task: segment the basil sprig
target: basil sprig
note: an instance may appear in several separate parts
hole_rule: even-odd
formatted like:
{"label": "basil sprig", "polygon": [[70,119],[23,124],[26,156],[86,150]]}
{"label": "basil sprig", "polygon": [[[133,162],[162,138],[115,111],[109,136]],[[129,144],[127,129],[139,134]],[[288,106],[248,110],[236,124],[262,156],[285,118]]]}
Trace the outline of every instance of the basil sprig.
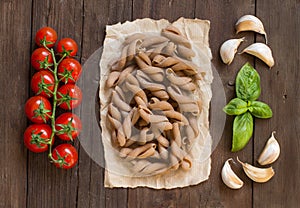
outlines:
{"label": "basil sprig", "polygon": [[223,109],[224,112],[229,115],[235,115],[233,126],[233,130],[232,147],[231,151],[234,152],[238,151],[244,148],[247,144],[252,136],[253,132],[253,116],[260,118],[272,118],[272,110],[267,104],[260,101],[256,101],[259,97],[261,92],[260,81],[260,77],[257,71],[247,62],[240,70],[236,78],[236,83],[235,85],[237,98],[232,99]]}

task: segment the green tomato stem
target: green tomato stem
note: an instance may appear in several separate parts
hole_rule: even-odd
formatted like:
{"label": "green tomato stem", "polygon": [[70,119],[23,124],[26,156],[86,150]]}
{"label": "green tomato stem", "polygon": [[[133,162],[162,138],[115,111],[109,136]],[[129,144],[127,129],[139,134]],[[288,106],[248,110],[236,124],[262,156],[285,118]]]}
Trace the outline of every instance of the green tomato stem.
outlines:
{"label": "green tomato stem", "polygon": [[44,47],[51,53],[53,60],[53,70],[49,69],[53,74],[54,78],[54,82],[53,99],[53,103],[52,114],[50,118],[51,122],[51,127],[52,131],[48,145],[49,145],[49,149],[48,154],[49,159],[53,162],[57,162],[58,161],[54,159],[52,155],[52,151],[53,141],[56,131],[55,126],[55,116],[57,104],[58,99],[57,98],[57,93],[59,82],[57,71],[59,63],[66,57],[65,53],[57,63],[56,59],[55,54],[53,49],[49,49],[46,45],[47,44],[43,43]]}

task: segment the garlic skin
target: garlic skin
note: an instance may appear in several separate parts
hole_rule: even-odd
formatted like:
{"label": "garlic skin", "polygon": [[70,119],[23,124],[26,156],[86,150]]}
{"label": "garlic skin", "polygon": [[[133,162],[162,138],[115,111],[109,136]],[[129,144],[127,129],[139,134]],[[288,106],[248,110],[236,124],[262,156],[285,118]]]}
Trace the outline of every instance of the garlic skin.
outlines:
{"label": "garlic skin", "polygon": [[241,43],[242,42],[243,42],[245,38],[243,37],[244,38],[236,39],[230,39],[226,41],[221,45],[220,50],[220,55],[222,60],[225,64],[230,65],[233,60],[235,55],[237,51],[237,49]]}
{"label": "garlic skin", "polygon": [[244,15],[237,21],[235,26],[237,35],[239,32],[246,31],[253,31],[258,33],[264,35],[267,44],[267,35],[264,28],[263,24],[260,19],[252,15]]}
{"label": "garlic skin", "polygon": [[268,140],[266,144],[257,161],[261,165],[267,165],[272,163],[276,161],[278,158],[280,154],[280,146],[278,142],[274,136],[275,131],[273,131],[271,136]]}
{"label": "garlic skin", "polygon": [[229,161],[231,161],[234,159],[230,158],[224,163],[221,173],[221,176],[223,181],[229,188],[234,189],[240,189],[243,185],[244,184],[242,180],[234,173],[230,166]]}
{"label": "garlic skin", "polygon": [[260,59],[264,62],[269,66],[269,68],[273,67],[275,63],[274,60],[271,49],[265,44],[263,43],[253,43],[242,51],[242,53],[247,53],[251,55],[255,56]]}
{"label": "garlic skin", "polygon": [[241,162],[237,157],[238,162],[243,166],[243,169],[245,173],[248,177],[254,181],[259,183],[263,183],[268,181],[273,177],[275,173],[272,167],[266,168],[260,168],[250,165],[251,164]]}

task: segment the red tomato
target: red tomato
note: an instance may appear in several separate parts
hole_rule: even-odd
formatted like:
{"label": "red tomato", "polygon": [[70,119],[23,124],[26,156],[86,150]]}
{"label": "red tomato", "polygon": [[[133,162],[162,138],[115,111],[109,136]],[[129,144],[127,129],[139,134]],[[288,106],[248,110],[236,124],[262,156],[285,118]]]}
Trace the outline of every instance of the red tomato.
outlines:
{"label": "red tomato", "polygon": [[78,47],[76,43],[73,39],[69,38],[64,38],[60,40],[57,45],[56,51],[61,54],[66,54],[66,56],[75,56],[78,50]]}
{"label": "red tomato", "polygon": [[56,41],[57,41],[57,34],[55,30],[53,28],[49,27],[44,27],[40,29],[39,29],[36,34],[35,39],[36,44],[40,47],[43,47],[43,43],[44,41],[46,45],[49,49],[50,48],[54,46]]}
{"label": "red tomato", "polygon": [[57,161],[53,163],[56,167],[65,169],[69,169],[75,166],[78,160],[78,154],[76,149],[70,144],[66,144],[68,143],[59,145],[53,150],[52,155],[52,157]]}
{"label": "red tomato", "polygon": [[58,69],[58,74],[60,79],[63,78],[62,81],[65,83],[75,83],[79,78],[81,74],[82,68],[80,63],[76,60],[72,58],[66,58],[59,64]]}
{"label": "red tomato", "polygon": [[82,93],[79,87],[74,84],[64,84],[66,85],[62,85],[58,90],[57,99],[58,97],[58,106],[63,109],[68,110],[74,109],[75,108],[79,106],[82,100]]}
{"label": "red tomato", "polygon": [[41,96],[34,96],[30,98],[29,98],[26,103],[25,106],[25,113],[29,120],[30,120],[35,123],[46,123],[52,113],[52,108],[50,103],[45,97]]}
{"label": "red tomato", "polygon": [[[25,130],[24,135],[24,143],[25,145],[30,151],[38,153],[47,151],[48,150],[48,146],[47,143],[50,139],[52,131],[50,126],[45,124],[35,124],[31,125]],[[51,141],[54,142],[54,139]]]}
{"label": "red tomato", "polygon": [[53,59],[51,54],[47,49],[43,48],[37,48],[39,49],[34,50],[33,54],[32,52],[31,61],[32,67],[37,70],[46,69],[49,67],[51,67],[53,64]]}
{"label": "red tomato", "polygon": [[54,88],[55,81],[52,73],[50,72],[45,70],[41,70],[41,71],[36,72],[33,76],[31,80],[31,88],[34,93],[48,98],[52,97],[54,95],[50,92],[53,92]]}
{"label": "red tomato", "polygon": [[82,128],[82,126],[80,118],[76,115],[72,113],[64,113],[57,117],[57,118],[55,122],[56,135],[61,139],[66,141],[73,140],[77,138]]}

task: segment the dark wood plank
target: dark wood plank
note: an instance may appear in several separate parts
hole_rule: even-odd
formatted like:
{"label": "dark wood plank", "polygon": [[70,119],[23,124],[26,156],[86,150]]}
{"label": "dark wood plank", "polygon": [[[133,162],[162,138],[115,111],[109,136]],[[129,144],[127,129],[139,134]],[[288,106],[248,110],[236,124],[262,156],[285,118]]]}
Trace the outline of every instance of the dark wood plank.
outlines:
{"label": "dark wood plank", "polygon": [[[78,207],[123,207],[123,205],[127,203],[127,189],[104,189],[104,174],[103,163],[101,168],[98,164],[90,159],[90,157],[93,153],[93,149],[88,147],[98,148],[87,144],[85,151],[81,146],[80,152],[79,173],[78,202]],[[131,6],[132,2],[129,0],[116,0],[112,1],[102,1],[100,4],[99,1],[84,1],[84,20],[82,49],[82,65],[100,46],[101,48],[105,35],[105,26],[108,24],[115,24],[119,22],[123,22],[131,19]],[[82,86],[84,91],[89,85],[86,81],[90,79],[90,81],[97,82],[96,77],[84,77],[93,74],[91,73],[83,73],[83,77],[81,79],[85,80]],[[100,140],[99,134],[91,129],[91,138],[81,138],[84,139],[90,140],[95,139],[99,139],[99,141],[95,141],[97,144]],[[91,120],[84,124],[84,128],[91,128]],[[86,70],[99,70],[98,68],[94,68]],[[97,75],[97,72],[93,73]]]}
{"label": "dark wood plank", "polygon": [[[78,180],[78,166],[68,171],[58,169],[48,162],[47,154],[37,154],[29,153],[28,172],[28,198],[27,207],[76,207],[77,190]],[[33,39],[36,31],[43,26],[49,26],[54,28],[58,34],[58,38],[69,37],[73,38],[79,46],[81,45],[82,29],[82,14],[83,0],[72,1],[74,0],[61,1],[57,0],[54,1],[50,0],[39,1],[35,0],[33,5],[32,39]],[[79,47],[77,58],[81,56],[81,48]],[[78,141],[76,141],[75,145],[78,149]]]}
{"label": "dark wood plank", "polygon": [[27,122],[24,112],[24,105],[28,96],[29,72],[30,56],[29,56],[31,36],[30,38],[31,6],[31,0],[15,1],[1,1],[0,6],[0,18],[2,22],[0,32],[0,61],[1,65],[0,74],[1,72],[0,81],[1,84],[0,97],[1,108],[0,113],[1,117],[0,126],[1,137],[0,142],[0,202],[0,207],[22,207],[26,204],[27,174],[27,151],[23,144],[23,133],[26,128]]}
{"label": "dark wood plank", "polygon": [[[263,22],[268,35],[269,46],[272,48],[275,61],[275,65],[271,70],[263,63],[259,60],[256,61],[256,68],[259,72],[261,76],[261,82],[262,92],[260,99],[270,105],[273,111],[273,118],[266,120],[260,119],[256,119],[255,135],[254,158],[256,161],[272,131],[277,131],[275,135],[281,146],[281,154],[277,162],[272,165],[275,171],[275,177],[265,184],[254,184],[253,197],[253,203],[254,207],[298,207],[299,203],[300,183],[299,179],[300,175],[300,140],[299,142],[300,134],[300,96],[299,98],[300,91],[299,84],[300,76],[299,69],[300,61],[299,57],[300,47],[300,31],[299,27],[300,23],[300,6],[299,1],[294,0],[284,1],[257,1],[257,15]],[[258,36],[258,41],[263,41],[262,37]]]}
{"label": "dark wood plank", "polygon": [[[216,68],[223,82],[227,102],[235,96],[234,86],[230,86],[235,80],[236,75],[239,70],[247,61],[254,65],[254,60],[252,57],[241,55],[237,55],[230,67],[223,64],[219,55],[219,48],[224,41],[231,38],[244,37],[248,40],[240,45],[239,51],[246,47],[250,43],[254,42],[254,35],[252,32],[235,35],[235,31],[234,26],[239,17],[246,14],[254,14],[255,10],[255,2],[249,0],[247,1],[202,1],[201,3],[197,1],[196,8],[196,17],[202,19],[208,19],[211,21],[210,40],[210,46],[212,51],[213,57],[212,63]],[[237,155],[241,159],[252,161],[253,140],[250,140],[249,144],[241,151],[234,153],[230,152],[232,135],[233,116],[227,116],[227,118],[224,130],[223,135],[217,147],[212,154],[212,167],[210,179],[201,185],[191,188],[190,195],[190,203],[199,207],[252,207],[252,184],[242,172],[241,167],[232,165],[241,179],[245,182],[243,188],[238,191],[230,189],[224,185],[220,176],[221,170],[224,163],[228,158],[232,158],[236,160]]]}

